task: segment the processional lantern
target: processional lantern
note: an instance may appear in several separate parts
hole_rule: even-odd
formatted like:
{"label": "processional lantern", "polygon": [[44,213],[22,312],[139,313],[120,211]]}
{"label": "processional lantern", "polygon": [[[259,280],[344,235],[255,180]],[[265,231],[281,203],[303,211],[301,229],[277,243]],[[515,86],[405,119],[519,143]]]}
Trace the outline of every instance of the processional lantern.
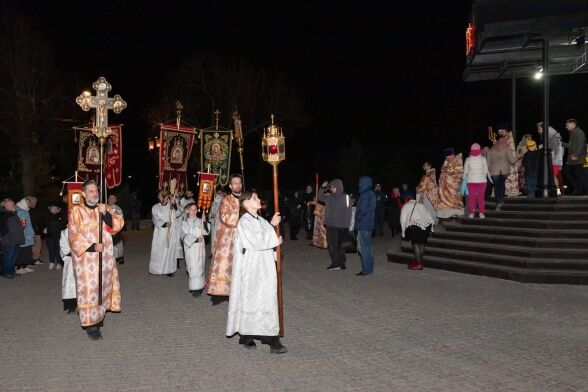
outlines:
{"label": "processional lantern", "polygon": [[285,159],[285,140],[282,129],[274,123],[274,116],[272,113],[271,118],[271,124],[264,131],[264,135],[262,139],[262,156],[264,161],[274,165],[278,164]]}
{"label": "processional lantern", "polygon": [[[285,159],[285,138],[282,129],[274,123],[274,116],[272,113],[271,118],[271,124],[264,130],[264,134],[262,140],[262,156],[264,161],[272,165],[273,171],[273,185],[274,205],[275,213],[279,212],[278,170],[278,164]],[[283,306],[282,293],[281,249],[279,245],[276,249],[277,263],[276,261],[277,279],[277,288],[280,336],[284,336]],[[280,237],[280,224],[275,227],[277,236]]]}

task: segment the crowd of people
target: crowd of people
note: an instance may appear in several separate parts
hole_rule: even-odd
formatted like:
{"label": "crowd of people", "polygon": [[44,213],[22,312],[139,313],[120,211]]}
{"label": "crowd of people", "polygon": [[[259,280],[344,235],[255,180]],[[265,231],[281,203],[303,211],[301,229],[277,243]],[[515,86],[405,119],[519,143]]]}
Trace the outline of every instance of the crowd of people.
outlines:
{"label": "crowd of people", "polygon": [[[359,178],[356,196],[346,193],[341,179],[326,180],[318,187],[295,192],[281,204],[283,214],[288,219],[290,240],[297,241],[302,228],[309,244],[327,250],[330,260],[327,271],[346,270],[347,252],[358,252],[362,269],[355,275],[366,276],[374,273],[372,237],[384,235],[385,211],[392,236],[399,235],[412,243],[415,259],[407,268],[422,270],[426,242],[438,220],[463,215],[485,219],[485,202],[493,191],[497,210],[501,210],[505,197],[523,194],[534,198],[539,182],[540,151],[547,136],[552,155],[552,168],[559,194],[564,190],[563,173],[575,196],[588,192],[588,164],[586,139],[576,120],[570,119],[565,123],[570,135],[568,144],[563,142],[560,134],[551,126],[545,135],[542,122],[537,124],[537,141],[528,133],[515,148],[512,132],[500,128],[491,148],[473,143],[466,161],[450,147],[444,151],[445,158],[438,182],[435,170],[428,161],[423,164],[424,173],[414,194],[406,183],[387,194],[369,177]],[[263,202],[256,190],[244,191],[241,175],[230,175],[227,194],[218,186],[209,211],[199,211],[191,190],[179,195],[164,189],[158,193],[159,202],[152,207],[153,236],[149,269],[149,274],[173,277],[183,261],[188,277],[188,293],[197,298],[206,292],[214,305],[229,301],[226,336],[240,335],[239,343],[247,348],[256,348],[256,340],[269,345],[271,353],[283,353],[287,351],[279,336],[275,250],[284,240],[276,234],[276,227],[283,229],[282,215]],[[99,204],[99,192],[95,183],[89,180],[82,187],[83,203],[73,206],[63,202],[49,203],[44,213],[37,211],[37,198],[28,195],[17,203],[6,198],[0,204],[0,236],[3,256],[1,276],[8,279],[33,272],[35,267],[46,263],[40,258],[43,241],[48,249],[48,269],[62,269],[62,297],[64,310],[79,315],[81,325],[92,340],[100,339],[105,313],[121,311],[121,299],[117,265],[124,264],[123,231],[125,224],[123,211],[112,194],[105,204]],[[139,229],[140,204],[133,202],[131,228]],[[211,243],[210,268],[205,272],[207,239]]]}

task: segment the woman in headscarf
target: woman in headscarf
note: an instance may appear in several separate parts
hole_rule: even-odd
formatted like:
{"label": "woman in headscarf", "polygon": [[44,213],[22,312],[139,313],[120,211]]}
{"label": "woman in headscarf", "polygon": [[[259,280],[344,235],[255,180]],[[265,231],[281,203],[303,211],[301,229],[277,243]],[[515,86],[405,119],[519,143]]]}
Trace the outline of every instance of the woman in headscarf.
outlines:
{"label": "woman in headscarf", "polygon": [[34,231],[29,213],[30,205],[30,201],[23,197],[17,204],[17,214],[22,224],[24,230],[25,242],[24,244],[20,245],[20,250],[15,265],[17,274],[22,274],[30,272],[34,272],[34,269],[29,266],[33,263],[32,252],[32,248],[34,244]]}
{"label": "woman in headscarf", "polygon": [[406,240],[411,241],[416,260],[408,264],[408,269],[415,270],[423,270],[423,259],[425,251],[425,246],[428,239],[433,230],[434,220],[424,204],[411,200],[402,207],[400,219],[402,232],[402,237]]}
{"label": "woman in headscarf", "polygon": [[532,135],[526,133],[522,138],[518,145],[517,144],[516,155],[518,160],[517,164],[518,168],[518,176],[519,190],[523,193],[527,193],[527,184],[526,180],[525,169],[522,163],[522,159],[528,150],[527,144],[527,140],[532,139]]}
{"label": "woman in headscarf", "polygon": [[[488,152],[487,157],[487,162],[494,186],[496,202],[497,203],[496,210],[500,211],[504,202],[504,199],[506,191],[505,182],[510,175],[513,169],[513,164],[517,162],[514,150],[510,148],[510,142],[513,136],[508,132],[501,130],[499,133],[500,137]],[[511,190],[513,189],[512,182],[511,183]],[[518,191],[518,181],[516,187]]]}

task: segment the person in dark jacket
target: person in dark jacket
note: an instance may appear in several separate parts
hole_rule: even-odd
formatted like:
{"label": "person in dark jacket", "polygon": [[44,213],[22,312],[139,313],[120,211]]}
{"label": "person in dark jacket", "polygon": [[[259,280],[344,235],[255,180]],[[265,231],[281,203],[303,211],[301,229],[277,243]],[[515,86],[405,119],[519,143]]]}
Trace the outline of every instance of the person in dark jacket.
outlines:
{"label": "person in dark jacket", "polygon": [[288,199],[286,203],[287,215],[290,231],[290,240],[297,240],[298,234],[301,227],[301,222],[302,202],[299,196],[299,192],[297,190],[292,197]]}
{"label": "person in dark jacket", "polygon": [[1,276],[5,278],[15,278],[15,264],[21,244],[25,243],[24,231],[20,219],[16,213],[16,205],[14,201],[10,199],[4,199],[0,208],[0,245],[2,246],[3,256]]}
{"label": "person in dark jacket", "polygon": [[67,222],[61,213],[61,208],[55,203],[50,203],[48,207],[49,211],[45,218],[44,229],[46,236],[46,242],[49,254],[49,269],[58,268],[56,269],[61,269],[63,262],[60,256],[60,238],[62,230],[66,228]]}
{"label": "person in dark jacket", "polygon": [[356,276],[363,276],[372,274],[374,266],[372,246],[372,232],[374,229],[374,221],[377,216],[376,212],[377,206],[377,195],[372,189],[372,179],[369,177],[360,177],[359,182],[359,196],[356,203],[355,218],[355,229],[358,233],[359,250],[362,266],[362,270]]}
{"label": "person in dark jacket", "polygon": [[390,204],[388,218],[388,225],[391,230],[393,238],[397,234],[401,233],[400,217],[400,213],[403,206],[405,202],[401,197],[400,191],[398,187],[393,187],[390,196]]}
{"label": "person in dark jacket", "polygon": [[325,202],[325,216],[324,220],[326,228],[326,233],[329,253],[331,260],[331,264],[326,270],[331,270],[346,269],[346,255],[345,251],[340,249],[340,244],[347,234],[351,222],[352,206],[350,196],[344,193],[343,182],[339,179],[333,179],[332,181],[323,183],[319,192],[319,201]]}
{"label": "person in dark jacket", "polygon": [[381,238],[384,234],[384,212],[387,199],[387,195],[383,192],[381,184],[376,184],[375,189],[376,204],[375,211],[375,222],[373,231],[372,235],[375,237],[377,233]]}
{"label": "person in dark jacket", "polygon": [[587,152],[586,145],[586,137],[583,130],[577,126],[577,120],[573,119],[566,120],[566,129],[570,132],[569,143],[561,143],[568,151],[568,155],[566,165],[564,169],[564,175],[573,187],[573,191],[572,195],[584,195],[588,190],[583,189],[583,166]]}
{"label": "person in dark jacket", "polygon": [[529,138],[526,143],[528,151],[523,155],[522,161],[522,165],[525,169],[524,173],[525,173],[527,188],[527,198],[534,198],[537,186],[538,176],[539,162],[540,154],[537,148],[536,142]]}

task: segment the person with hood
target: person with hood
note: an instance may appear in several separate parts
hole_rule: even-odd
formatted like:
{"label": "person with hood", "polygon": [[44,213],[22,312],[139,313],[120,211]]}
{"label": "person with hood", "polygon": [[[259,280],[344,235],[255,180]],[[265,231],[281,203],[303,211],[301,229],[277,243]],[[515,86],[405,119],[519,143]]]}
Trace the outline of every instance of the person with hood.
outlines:
{"label": "person with hood", "polygon": [[359,253],[361,258],[362,270],[355,275],[359,276],[364,276],[372,274],[374,266],[372,243],[372,233],[374,229],[374,221],[377,202],[377,198],[376,194],[372,189],[372,178],[365,176],[359,178],[359,196],[356,203],[355,216],[355,222],[354,227],[358,234],[358,243]]}
{"label": "person with hood", "polygon": [[60,239],[62,232],[67,226],[67,220],[61,212],[61,208],[55,203],[49,203],[48,209],[49,213],[45,217],[45,221],[43,225],[44,229],[43,230],[46,236],[46,243],[49,254],[49,269],[62,269],[63,260],[60,256]]}
{"label": "person with hood", "polygon": [[35,271],[30,265],[33,264],[32,250],[34,243],[34,231],[29,213],[30,205],[30,201],[24,197],[17,204],[17,209],[16,211],[24,230],[25,239],[24,243],[20,245],[19,253],[15,263],[17,269],[16,274],[22,274]]}
{"label": "person with hood", "polygon": [[344,250],[340,249],[340,244],[348,234],[348,230],[351,222],[352,206],[350,196],[344,193],[343,182],[339,179],[334,179],[329,182],[325,181],[321,186],[319,193],[319,201],[325,202],[325,214],[324,221],[326,228],[326,233],[328,249],[331,260],[331,265],[327,267],[327,270],[333,270],[346,269],[346,254]]}
{"label": "person with hood", "polygon": [[14,264],[17,258],[20,247],[25,241],[23,229],[22,225],[18,216],[16,213],[16,206],[13,200],[9,199],[4,199],[0,208],[0,243],[3,253],[2,267],[1,276],[5,278],[14,278],[15,274],[14,268]]}
{"label": "person with hood", "polygon": [[[560,133],[556,131],[553,127],[549,126],[548,135],[549,148],[552,150],[552,167],[554,175],[555,184],[557,189],[557,196],[561,195],[561,187],[563,187],[563,180],[561,171],[563,164],[564,148],[562,144],[562,139]],[[544,138],[543,133],[543,121],[536,124],[537,128],[537,133],[541,136],[542,142],[538,149],[543,149]]]}
{"label": "person with hood", "polygon": [[300,230],[302,222],[302,215],[303,203],[299,196],[299,192],[295,191],[292,197],[286,201],[286,209],[288,222],[289,224],[290,240],[298,240],[298,234]]}
{"label": "person with hood", "polygon": [[524,169],[526,179],[527,189],[527,198],[534,198],[537,186],[540,154],[537,148],[535,141],[532,139],[527,139],[527,152],[523,156],[522,161],[522,165]]}
{"label": "person with hood", "polygon": [[485,198],[484,196],[488,178],[490,174],[486,160],[481,154],[481,146],[477,143],[473,143],[470,150],[470,156],[465,160],[463,177],[467,179],[467,190],[468,198],[467,202],[468,206],[469,218],[474,218],[475,209],[477,205],[479,213],[479,217],[483,219],[485,218]]}

